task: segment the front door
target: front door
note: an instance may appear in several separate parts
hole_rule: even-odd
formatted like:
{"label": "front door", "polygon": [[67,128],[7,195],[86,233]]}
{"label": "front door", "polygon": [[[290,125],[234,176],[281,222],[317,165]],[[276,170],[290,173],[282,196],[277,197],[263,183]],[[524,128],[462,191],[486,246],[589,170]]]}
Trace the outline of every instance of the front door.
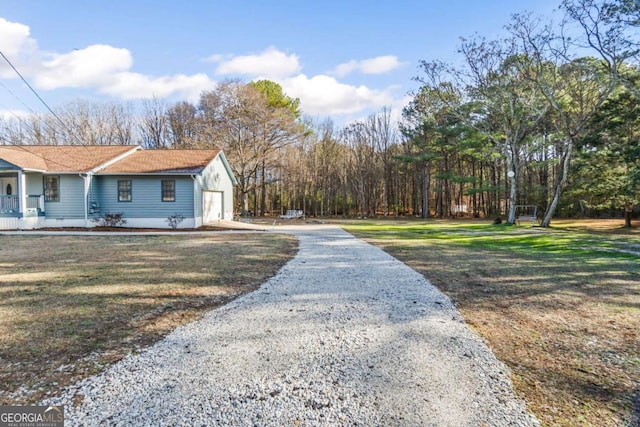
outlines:
{"label": "front door", "polygon": [[17,195],[17,178],[2,177],[0,180],[0,195]]}

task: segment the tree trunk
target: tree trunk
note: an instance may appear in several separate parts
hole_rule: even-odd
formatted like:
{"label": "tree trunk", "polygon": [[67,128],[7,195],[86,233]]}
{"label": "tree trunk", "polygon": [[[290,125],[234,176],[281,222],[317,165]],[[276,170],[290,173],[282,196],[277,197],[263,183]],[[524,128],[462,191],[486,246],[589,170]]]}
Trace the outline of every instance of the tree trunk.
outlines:
{"label": "tree trunk", "polygon": [[251,216],[257,217],[258,215],[258,192],[257,183],[256,181],[254,186],[253,193],[253,211]]}
{"label": "tree trunk", "polygon": [[342,184],[342,212],[343,217],[347,217],[349,214],[347,211],[347,195],[346,182],[343,181]]}
{"label": "tree trunk", "polygon": [[430,175],[428,162],[424,162],[423,169],[423,189],[422,212],[422,218],[429,218],[429,201],[430,179]]}
{"label": "tree trunk", "polygon": [[247,215],[249,210],[249,197],[248,192],[244,191],[242,193],[242,197],[243,215]]}
{"label": "tree trunk", "polygon": [[514,175],[513,177],[509,177],[510,185],[509,202],[509,206],[507,222],[509,224],[515,224],[516,218],[516,206],[517,186],[516,182],[518,177]]}
{"label": "tree trunk", "polygon": [[572,150],[573,146],[573,142],[567,139],[566,144],[566,150],[562,157],[562,161],[559,165],[559,169],[558,174],[559,178],[554,188],[554,194],[551,202],[545,212],[541,226],[546,228],[550,226],[550,222],[554,215],[561,195],[567,181]]}
{"label": "tree trunk", "polygon": [[490,202],[489,211],[494,215],[502,215],[502,211],[500,205],[500,195],[501,191],[499,191],[499,181],[496,162],[495,161],[490,164],[491,172],[491,182],[493,188],[489,197]]}
{"label": "tree trunk", "polygon": [[625,203],[625,224],[624,228],[632,228],[632,221],[631,223],[632,216],[633,206],[632,202],[628,201],[626,202]]}
{"label": "tree trunk", "polygon": [[[510,183],[509,202],[509,206],[507,222],[509,224],[515,224],[516,220],[516,205],[517,191],[518,169],[518,162],[516,157],[515,148],[512,148],[510,153],[506,153],[507,167],[507,176]],[[513,176],[508,176],[510,171]]]}
{"label": "tree trunk", "polygon": [[262,173],[261,174],[261,190],[260,211],[260,215],[261,217],[265,216],[266,206],[266,179],[265,175],[266,173],[266,169],[265,160],[262,161],[261,169]]}
{"label": "tree trunk", "polygon": [[541,199],[543,202],[544,206],[542,206],[546,212],[547,205],[549,198],[549,167],[547,145],[545,141],[544,147],[543,158],[543,166],[541,169],[541,182],[540,184],[542,188],[543,193]]}
{"label": "tree trunk", "polygon": [[472,158],[471,162],[472,170],[472,176],[474,179],[472,182],[472,203],[473,217],[475,218],[479,218],[478,208],[477,187],[476,166],[475,159]]}
{"label": "tree trunk", "polygon": [[359,215],[362,219],[365,215],[365,194],[364,179],[360,176],[358,181],[359,203]]}

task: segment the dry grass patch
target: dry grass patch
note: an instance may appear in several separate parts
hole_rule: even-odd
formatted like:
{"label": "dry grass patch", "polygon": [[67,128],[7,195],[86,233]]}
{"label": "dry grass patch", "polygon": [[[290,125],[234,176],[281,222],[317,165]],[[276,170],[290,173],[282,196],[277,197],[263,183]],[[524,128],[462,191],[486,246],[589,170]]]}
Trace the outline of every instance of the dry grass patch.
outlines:
{"label": "dry grass patch", "polygon": [[637,425],[640,419],[640,255],[633,254],[637,239],[627,235],[594,233],[560,230],[544,230],[531,228],[499,227],[479,223],[413,222],[392,226],[390,222],[348,226],[349,230],[377,245],[420,272],[453,299],[469,324],[487,339],[497,356],[511,368],[515,390],[528,401],[531,410],[548,426],[596,425],[601,426]]}
{"label": "dry grass patch", "polygon": [[264,234],[185,235],[175,236],[0,236],[0,350],[0,404],[25,404],[34,403],[70,383],[101,370],[104,366],[141,347],[151,344],[179,325],[196,319],[205,311],[255,289],[295,254],[297,244],[294,238],[282,235]]}

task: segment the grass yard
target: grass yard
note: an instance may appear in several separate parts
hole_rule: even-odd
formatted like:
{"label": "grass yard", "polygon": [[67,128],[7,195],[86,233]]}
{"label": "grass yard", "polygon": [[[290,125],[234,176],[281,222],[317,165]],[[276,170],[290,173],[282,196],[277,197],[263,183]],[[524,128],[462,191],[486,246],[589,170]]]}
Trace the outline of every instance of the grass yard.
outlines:
{"label": "grass yard", "polygon": [[0,404],[33,404],[66,385],[93,374],[132,351],[155,342],[177,326],[196,319],[205,311],[225,303],[242,294],[254,290],[296,253],[297,243],[293,237],[270,234],[246,234],[194,235],[185,234],[178,236],[0,236],[0,375]]}
{"label": "grass yard", "polygon": [[510,367],[516,392],[527,401],[531,410],[547,426],[615,426],[640,424],[640,373],[640,235],[637,231],[624,231],[617,228],[621,224],[601,221],[581,222],[556,221],[552,230],[533,227],[494,226],[490,222],[468,221],[364,221],[345,222],[344,227],[355,235],[375,244],[420,272],[454,301],[470,325],[487,340],[497,356]]}

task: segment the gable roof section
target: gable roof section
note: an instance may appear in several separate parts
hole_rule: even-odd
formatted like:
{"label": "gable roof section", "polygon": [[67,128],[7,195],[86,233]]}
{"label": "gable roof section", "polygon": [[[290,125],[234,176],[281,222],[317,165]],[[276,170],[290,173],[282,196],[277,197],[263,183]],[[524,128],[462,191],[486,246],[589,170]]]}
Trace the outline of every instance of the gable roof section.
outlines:
{"label": "gable roof section", "polygon": [[21,149],[23,147],[9,146],[0,146],[0,159],[1,159],[15,166],[19,169],[28,169],[42,171],[46,171],[47,169],[46,161],[41,157],[29,151]]}
{"label": "gable roof section", "polygon": [[139,146],[83,146],[61,145],[23,145],[19,146],[7,145],[0,147],[0,158],[25,170],[31,170],[51,172],[68,173],[88,172],[99,167],[115,157],[123,155],[129,151],[137,149]]}
{"label": "gable roof section", "polygon": [[191,150],[156,149],[154,150],[140,150],[108,166],[100,171],[99,174],[197,174],[203,171],[205,167],[221,153],[220,150]]}

